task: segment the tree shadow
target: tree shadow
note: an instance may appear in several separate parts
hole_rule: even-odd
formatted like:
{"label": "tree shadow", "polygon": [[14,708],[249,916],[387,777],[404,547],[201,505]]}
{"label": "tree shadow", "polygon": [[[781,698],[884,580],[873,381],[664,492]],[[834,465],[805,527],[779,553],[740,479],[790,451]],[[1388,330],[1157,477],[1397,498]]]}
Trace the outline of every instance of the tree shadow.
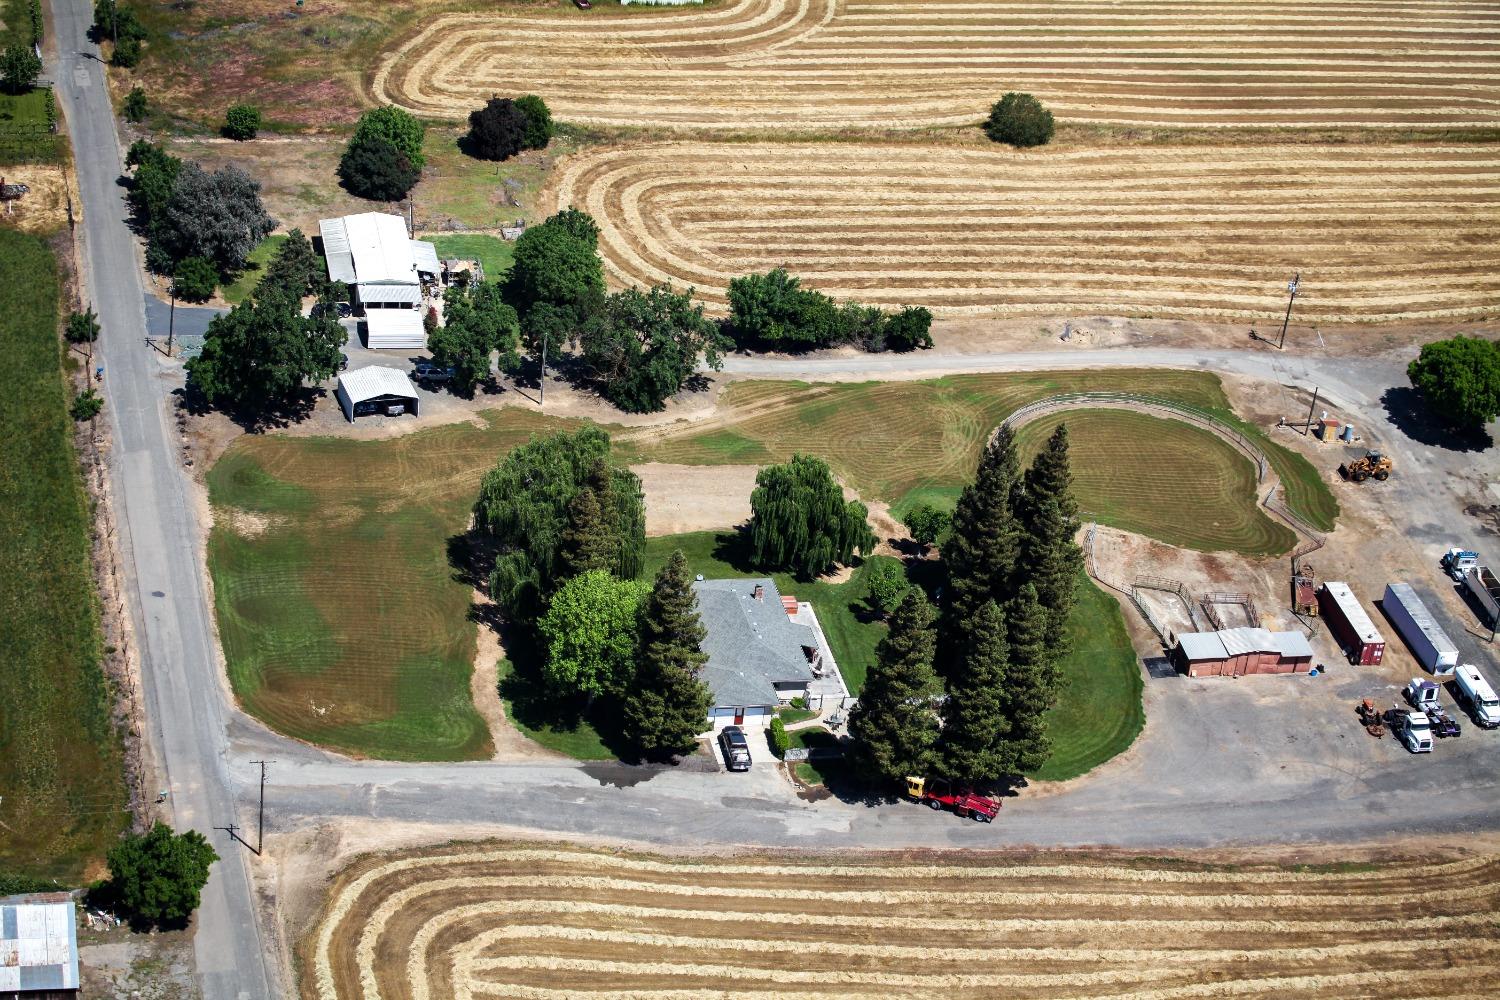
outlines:
{"label": "tree shadow", "polygon": [[189,379],[187,385],[173,392],[182,400],[182,407],[189,414],[200,417],[213,412],[221,412],[248,434],[260,434],[271,430],[287,428],[308,418],[314,410],[318,401],[327,395],[326,388],[302,386],[291,398],[270,403],[259,409],[220,407],[208,401]]}
{"label": "tree shadow", "polygon": [[1381,401],[1391,422],[1408,437],[1424,445],[1459,452],[1478,452],[1487,450],[1493,446],[1494,440],[1484,427],[1451,427],[1436,417],[1418,392],[1410,386],[1395,386],[1386,390],[1381,397]]}

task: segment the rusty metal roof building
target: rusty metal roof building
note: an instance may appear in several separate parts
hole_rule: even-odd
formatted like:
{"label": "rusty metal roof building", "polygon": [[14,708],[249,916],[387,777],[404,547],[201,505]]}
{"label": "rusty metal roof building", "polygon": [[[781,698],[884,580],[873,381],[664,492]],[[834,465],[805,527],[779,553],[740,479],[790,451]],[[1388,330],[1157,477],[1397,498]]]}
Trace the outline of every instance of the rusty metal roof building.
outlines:
{"label": "rusty metal roof building", "polygon": [[78,991],[80,985],[74,902],[67,893],[44,893],[0,898],[0,997],[59,996]]}

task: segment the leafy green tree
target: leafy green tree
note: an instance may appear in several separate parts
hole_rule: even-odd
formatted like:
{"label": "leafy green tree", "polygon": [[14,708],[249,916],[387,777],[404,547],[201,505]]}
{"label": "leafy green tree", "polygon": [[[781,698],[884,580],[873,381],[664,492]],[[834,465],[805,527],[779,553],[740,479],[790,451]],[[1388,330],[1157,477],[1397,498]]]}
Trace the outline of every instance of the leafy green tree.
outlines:
{"label": "leafy green tree", "polygon": [[95,0],[93,23],[99,37],[114,41],[125,39],[144,40],[147,35],[146,29],[140,21],[133,8],[117,0]]}
{"label": "leafy green tree", "polygon": [[1053,115],[1030,93],[1009,92],[993,105],[984,127],[985,134],[993,141],[1023,148],[1043,145],[1051,140],[1054,130]]}
{"label": "leafy green tree", "polygon": [[644,582],[619,580],[606,571],[597,569],[565,581],[552,597],[536,628],[548,650],[542,673],[548,685],[560,695],[592,698],[610,692],[623,692],[633,679],[638,640],[637,619],[638,610],[649,589]]}
{"label": "leafy green tree", "polygon": [[789,463],[761,468],[751,498],[752,516],[749,531],[753,564],[765,569],[790,571],[805,579],[814,578],[838,563],[846,565],[857,551],[869,552],[877,541],[867,522],[867,508],[857,501],[846,502],[826,463],[812,456],[795,454]]}
{"label": "leafy green tree", "polygon": [[1004,684],[1009,670],[1008,624],[994,600],[985,600],[967,626],[966,643],[950,672],[948,696],[943,705],[942,751],[944,772],[951,778],[967,783],[991,782],[1015,770],[1014,749],[1011,744]]}
{"label": "leafy green tree", "polygon": [[1500,341],[1458,336],[1451,339],[1433,342],[1423,346],[1417,359],[1410,363],[1407,370],[1410,381],[1436,415],[1450,426],[1458,428],[1480,427],[1500,416]]}
{"label": "leafy green tree", "polygon": [[585,479],[567,507],[567,525],[563,532],[561,553],[563,575],[574,576],[597,570],[610,570],[617,564],[619,544],[617,523],[618,509],[612,494],[613,484],[606,460],[601,457],[594,460]]}
{"label": "leafy green tree", "polygon": [[828,346],[838,341],[840,331],[839,310],[832,300],[818,292],[802,288],[799,280],[780,267],[765,274],[754,274],[730,280],[728,291],[732,325],[741,344],[756,344],[776,349],[796,351]]}
{"label": "leafy green tree", "polygon": [[381,136],[373,135],[356,135],[348,144],[338,166],[338,175],[345,188],[358,197],[376,201],[397,201],[405,197],[420,178],[421,170],[396,144]]}
{"label": "leafy green tree", "polygon": [[261,414],[289,401],[309,379],[319,381],[330,378],[338,371],[345,334],[328,302],[315,316],[302,317],[299,299],[280,289],[258,294],[209,322],[201,353],[186,364],[189,383],[209,404],[237,412]]}
{"label": "leafy green tree", "polygon": [[884,349],[901,353],[932,348],[933,342],[930,333],[932,317],[930,311],[923,307],[909,306],[885,318],[883,331]]}
{"label": "leafy green tree", "polygon": [[76,422],[85,422],[91,420],[102,410],[103,400],[94,389],[90,388],[76,397],[70,407],[70,414]]}
{"label": "leafy green tree", "polygon": [[529,228],[517,239],[514,247],[513,264],[506,283],[506,299],[516,310],[528,327],[531,323],[531,311],[541,303],[567,309],[590,292],[603,294],[605,286],[602,261],[597,250],[597,227],[586,213],[570,208],[556,214],[540,225]]}
{"label": "leafy green tree", "polygon": [[84,312],[70,312],[65,328],[65,337],[72,344],[92,343],[98,339],[100,328],[96,314],[90,305]]}
{"label": "leafy green tree", "polygon": [[[487,537],[497,556],[490,578],[490,594],[512,621],[531,622],[566,573],[562,558],[563,537],[569,524],[568,508],[598,460],[607,459],[610,448],[609,436],[597,427],[537,437],[511,451],[483,478],[475,512],[476,530]],[[643,496],[639,478],[627,469],[609,467],[618,549],[612,571],[621,579],[634,579],[642,570],[645,545]]]}
{"label": "leafy green tree", "polygon": [[523,146],[527,149],[543,149],[549,144],[554,134],[554,125],[550,110],[543,99],[536,95],[528,94],[516,99],[515,106],[525,115],[526,125]]}
{"label": "leafy green tree", "polygon": [[429,348],[437,362],[454,367],[454,386],[467,393],[492,376],[492,355],[499,351],[501,369],[513,369],[518,362],[519,321],[513,308],[504,301],[502,288],[487,282],[464,287],[450,286],[444,293],[444,325],[429,336]]}
{"label": "leafy green tree", "polygon": [[160,217],[151,220],[151,243],[160,260],[178,262],[190,257],[209,259],[221,274],[235,274],[243,269],[250,254],[275,227],[275,220],[268,215],[260,198],[260,184],[234,165],[226,166],[209,174],[195,163],[189,162],[182,165]]}
{"label": "leafy green tree", "polygon": [[948,575],[940,634],[940,664],[945,673],[967,641],[965,633],[981,606],[990,601],[1001,602],[1009,600],[1021,552],[1022,531],[1014,511],[1023,485],[1013,433],[1003,424],[989,440],[981,457],[974,482],[962,490],[942,552]]}
{"label": "leafy green tree", "polygon": [[888,558],[873,558],[867,562],[863,575],[868,591],[868,604],[882,616],[890,615],[904,600],[911,588],[907,580],[904,567],[899,560]]}
{"label": "leafy green tree", "polygon": [[514,156],[526,147],[526,137],[530,122],[527,114],[508,98],[491,98],[484,107],[469,113],[470,128],[464,139],[464,151],[480,159],[494,161],[504,161]]}
{"label": "leafy green tree", "polygon": [[212,262],[202,257],[190,257],[181,261],[176,265],[173,276],[173,288],[177,297],[190,302],[206,302],[211,298],[219,281],[219,275]]}
{"label": "leafy green tree", "polygon": [[145,119],[149,110],[147,97],[143,88],[135,85],[128,93],[122,103],[122,112],[127,121],[134,123],[139,123]]}
{"label": "leafy green tree", "polygon": [[255,139],[262,124],[262,118],[259,109],[253,105],[241,103],[231,106],[226,113],[224,133],[228,138],[240,141]]}
{"label": "leafy green tree", "polygon": [[299,229],[293,228],[279,246],[268,263],[258,288],[268,289],[277,288],[299,299],[309,295],[322,295],[327,288],[326,267],[315,251],[311,242]]}
{"label": "leafy green tree", "polygon": [[934,645],[934,612],[921,591],[912,587],[891,616],[889,631],[876,648],[876,659],[849,719],[849,730],[854,742],[854,761],[861,771],[882,782],[900,781],[904,776],[924,776],[936,764],[940,725],[936,707],[941,689],[933,669]]}
{"label": "leafy green tree", "polygon": [[663,283],[644,293],[634,287],[605,299],[605,306],[583,325],[579,338],[583,358],[593,371],[601,395],[628,412],[653,412],[663,409],[666,400],[677,393],[696,369],[701,356],[715,371],[722,366],[721,353],[726,346],[715,324],[704,318],[702,305],[693,303],[690,292],[678,293]]}
{"label": "leafy green tree", "polygon": [[1049,644],[1048,631],[1050,625],[1048,613],[1038,600],[1037,590],[1027,582],[1005,609],[1009,639],[1009,655],[1004,675],[1003,686],[1011,769],[1023,773],[1033,772],[1045,763],[1052,751],[1044,717],[1055,701],[1058,686],[1057,653]]}
{"label": "leafy green tree", "polygon": [[1026,473],[1018,513],[1023,530],[1020,561],[1047,614],[1046,644],[1059,657],[1064,651],[1067,623],[1074,606],[1084,555],[1074,539],[1080,526],[1077,503],[1073,495],[1066,424],[1059,424]]}
{"label": "leafy green tree", "polygon": [[193,829],[177,835],[165,824],[158,822],[144,835],[129,834],[108,852],[107,863],[111,874],[109,889],[125,911],[138,921],[155,925],[179,926],[185,923],[199,904],[201,890],[208,880],[210,866],[219,857],[202,835]]}
{"label": "leafy green tree", "polygon": [[111,54],[110,64],[117,67],[129,69],[139,64],[143,51],[141,40],[135,37],[126,36],[118,39]]}
{"label": "leafy green tree", "polygon": [[31,46],[23,43],[17,42],[5,48],[0,54],[0,88],[7,93],[15,95],[27,93],[34,87],[42,69],[42,63]]}
{"label": "leafy green tree", "polygon": [[647,757],[674,755],[692,750],[697,734],[705,730],[713,696],[700,676],[707,657],[700,648],[706,633],[699,616],[685,557],[681,550],[675,550],[655,578],[652,588],[641,609],[638,662],[635,679],[622,704],[623,730]]}
{"label": "leafy green tree", "polygon": [[933,545],[948,530],[951,519],[951,514],[925,503],[914,506],[901,521],[915,542],[925,546]]}
{"label": "leafy green tree", "polygon": [[397,107],[388,105],[365,112],[358,121],[351,143],[368,138],[380,138],[395,146],[418,171],[426,164],[423,149],[426,125],[409,113]]}
{"label": "leafy green tree", "polygon": [[164,216],[183,166],[182,160],[167,153],[160,147],[145,140],[136,140],[127,151],[126,165],[133,170],[127,197],[136,228],[149,238]]}

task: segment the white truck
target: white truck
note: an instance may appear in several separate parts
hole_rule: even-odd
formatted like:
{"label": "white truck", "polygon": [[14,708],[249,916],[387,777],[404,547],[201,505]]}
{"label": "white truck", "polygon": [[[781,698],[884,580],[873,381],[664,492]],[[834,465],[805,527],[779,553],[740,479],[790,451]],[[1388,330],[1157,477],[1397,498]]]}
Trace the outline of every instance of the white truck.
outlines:
{"label": "white truck", "polygon": [[1409,711],[1397,708],[1388,712],[1387,722],[1393,732],[1405,745],[1411,753],[1428,753],[1433,751],[1433,737],[1429,720],[1426,714],[1416,711]]}
{"label": "white truck", "polygon": [[1479,565],[1479,556],[1477,552],[1455,548],[1450,548],[1445,553],[1441,560],[1443,568],[1455,582],[1462,583],[1465,575],[1469,570]]}
{"label": "white truck", "polygon": [[1464,574],[1464,583],[1486,614],[1490,624],[1500,622],[1500,582],[1489,567],[1480,565],[1471,568]]}
{"label": "white truck", "polygon": [[1490,729],[1500,726],[1500,701],[1493,688],[1473,664],[1461,664],[1454,671],[1454,683],[1457,700],[1466,705],[1476,724],[1483,728]]}

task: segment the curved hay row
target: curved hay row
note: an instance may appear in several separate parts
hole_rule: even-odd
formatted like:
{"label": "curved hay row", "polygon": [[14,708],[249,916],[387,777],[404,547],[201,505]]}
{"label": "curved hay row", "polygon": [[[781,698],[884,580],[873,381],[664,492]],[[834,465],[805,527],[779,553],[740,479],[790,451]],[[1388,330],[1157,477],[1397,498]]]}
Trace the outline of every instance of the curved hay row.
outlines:
{"label": "curved hay row", "polygon": [[508,12],[440,15],[384,59],[374,81],[375,97],[435,115],[463,115],[494,93],[539,93],[566,120],[609,126],[673,125],[712,130],[948,126],[972,123],[1003,90],[1022,89],[1037,93],[1065,120],[1142,126],[1467,127],[1500,125],[1500,5],[1459,0],[1391,4],[1330,2],[1246,4],[1231,0],[1191,0],[1129,5],[1027,2],[889,3],[866,0],[744,0],[711,10],[663,11],[608,17]]}
{"label": "curved hay row", "polygon": [[546,209],[576,204],[599,220],[606,268],[615,283],[695,285],[707,301],[722,304],[730,278],[783,265],[828,294],[886,305],[920,304],[947,315],[1091,313],[1279,319],[1285,306],[1285,282],[1295,270],[1305,272],[1297,315],[1306,322],[1473,319],[1494,311],[1500,292],[1500,154],[1484,146],[1197,148],[1169,154],[1154,149],[1045,155],[900,145],[670,142],[587,151],[564,160],[543,197]]}
{"label": "curved hay row", "polygon": [[1439,970],[1421,979],[1426,996],[1458,995],[1500,970],[1500,942],[1487,932],[1500,917],[1500,858],[1472,858],[1456,864],[1391,866],[1356,874],[1199,872],[1085,864],[989,864],[965,855],[955,863],[865,864],[706,863],[585,851],[492,846],[364,862],[338,878],[321,922],[305,944],[304,995],[315,1000],[600,996],[722,996],[729,981],[735,994],[946,997],[956,990],[996,990],[1042,997],[1108,994],[1133,1000],[1198,995],[1211,982],[1217,995],[1347,994],[1401,997],[1415,969]]}

